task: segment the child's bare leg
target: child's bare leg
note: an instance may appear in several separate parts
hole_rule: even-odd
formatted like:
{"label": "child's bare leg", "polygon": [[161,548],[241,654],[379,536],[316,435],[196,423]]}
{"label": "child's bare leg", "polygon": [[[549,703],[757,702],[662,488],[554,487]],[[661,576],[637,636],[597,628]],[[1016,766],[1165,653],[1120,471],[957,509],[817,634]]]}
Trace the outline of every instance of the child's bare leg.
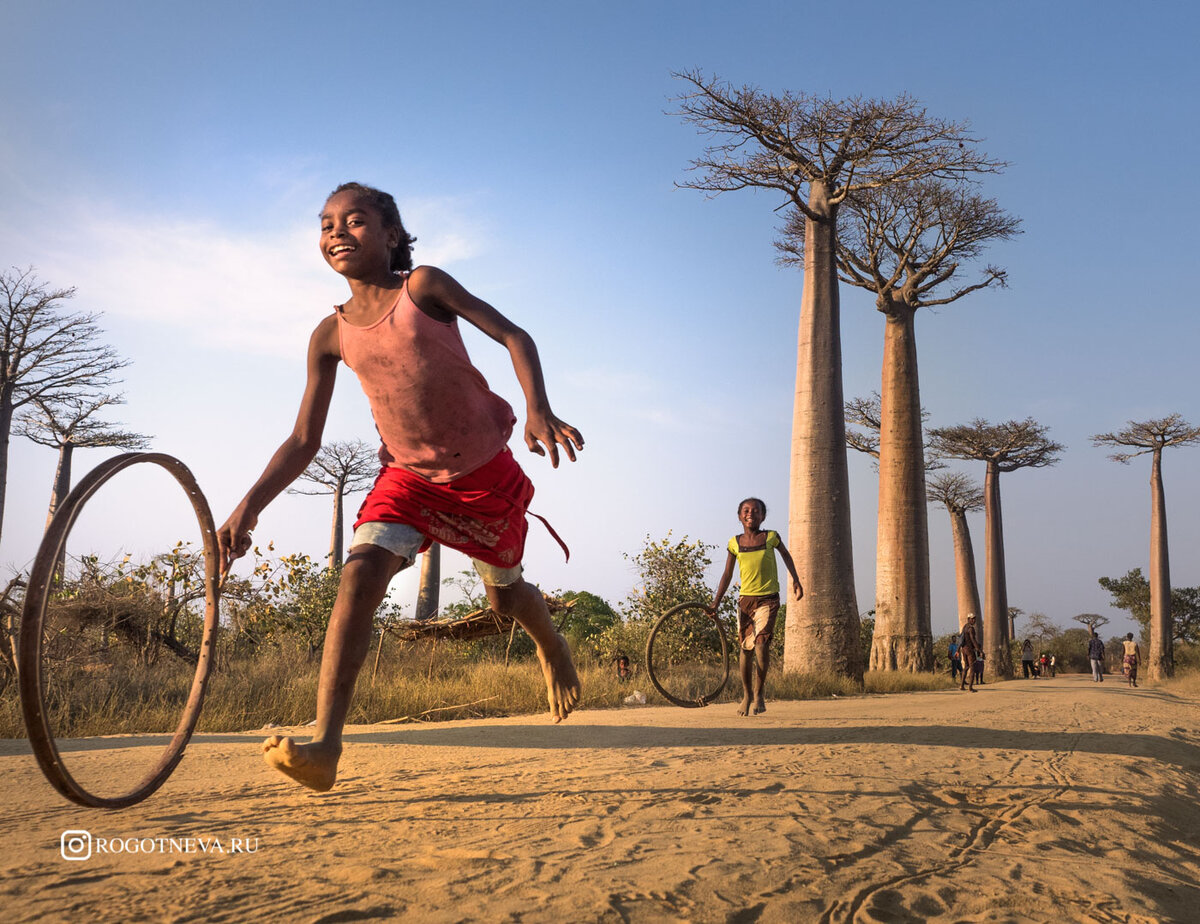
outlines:
{"label": "child's bare leg", "polygon": [[755,702],[753,711],[756,715],[765,712],[765,701],[764,696],[765,680],[770,661],[769,642],[760,639],[756,641],[755,652],[755,663],[754,686]]}
{"label": "child's bare leg", "polygon": [[378,546],[368,545],[352,549],[343,568],[337,597],[326,634],[319,677],[316,732],[308,744],[297,744],[291,737],[271,736],[263,744],[264,758],[272,766],[311,789],[324,792],[333,786],[342,747],[342,733],[357,676],[369,648],[373,615],[384,597],[390,580],[406,560]]}
{"label": "child's bare leg", "polygon": [[562,721],[579,703],[581,687],[566,639],[557,632],[541,593],[535,586],[519,578],[515,583],[503,587],[485,586],[490,604],[497,613],[512,616],[534,640],[546,682],[549,710],[556,722]]}
{"label": "child's bare leg", "polygon": [[739,666],[744,695],[742,702],[738,709],[738,715],[746,716],[750,713],[753,695],[755,666],[754,653],[746,649],[739,643]]}

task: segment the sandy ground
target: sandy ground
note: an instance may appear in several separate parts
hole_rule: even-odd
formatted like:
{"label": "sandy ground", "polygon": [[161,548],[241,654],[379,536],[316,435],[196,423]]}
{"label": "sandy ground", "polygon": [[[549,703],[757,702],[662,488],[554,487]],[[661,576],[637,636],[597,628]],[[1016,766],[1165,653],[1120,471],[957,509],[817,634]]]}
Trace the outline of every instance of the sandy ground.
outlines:
{"label": "sandy ground", "polygon": [[[67,803],[43,780],[24,741],[0,741],[0,909],[4,921],[365,921],[405,915],[421,921],[1124,921],[1200,921],[1200,700],[1081,677],[987,685],[977,695],[947,692],[770,704],[763,717],[739,718],[730,704],[698,710],[642,707],[577,713],[561,727],[542,717],[350,729],[340,784],[329,794],[309,795],[265,767],[258,752],[262,732],[199,736],[165,787],[141,805],[121,811],[88,810]],[[166,741],[159,735],[63,742],[67,765],[116,792],[138,778]],[[60,853],[65,830],[90,832],[92,858],[68,861]]]}

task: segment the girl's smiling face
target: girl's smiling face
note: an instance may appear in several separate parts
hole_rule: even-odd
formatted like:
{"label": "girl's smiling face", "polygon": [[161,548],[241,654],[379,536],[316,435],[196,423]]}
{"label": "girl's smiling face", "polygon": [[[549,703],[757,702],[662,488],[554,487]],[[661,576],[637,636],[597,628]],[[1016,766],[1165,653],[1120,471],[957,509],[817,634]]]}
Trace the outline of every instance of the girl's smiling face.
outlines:
{"label": "girl's smiling face", "polygon": [[384,227],[382,217],[361,194],[348,190],[334,195],[327,201],[320,217],[321,225],[320,246],[323,257],[335,271],[349,278],[364,278],[382,273],[390,275],[391,252],[399,244],[399,229]]}
{"label": "girl's smiling face", "polygon": [[739,521],[747,528],[752,531],[757,531],[761,525],[764,515],[759,504],[751,501],[746,501],[739,508],[738,515]]}

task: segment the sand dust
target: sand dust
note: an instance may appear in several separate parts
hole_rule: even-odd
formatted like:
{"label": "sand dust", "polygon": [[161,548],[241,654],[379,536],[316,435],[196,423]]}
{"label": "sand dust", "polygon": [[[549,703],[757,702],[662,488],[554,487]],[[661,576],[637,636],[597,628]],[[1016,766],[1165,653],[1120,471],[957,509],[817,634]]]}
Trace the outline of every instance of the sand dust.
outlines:
{"label": "sand dust", "polygon": [[[767,921],[1200,921],[1200,699],[1079,677],[985,685],[977,695],[949,692],[769,704],[763,716],[739,718],[734,703],[695,710],[649,707],[579,712],[557,727],[546,717],[349,728],[338,785],[328,794],[313,795],[270,771],[261,760],[262,733],[199,735],[165,788],[137,807],[115,812],[82,809],[65,802],[42,778],[23,741],[0,741],[0,903],[5,921],[367,921],[405,915],[421,921]],[[162,746],[163,735],[63,742],[67,765],[112,777],[114,793]],[[90,832],[94,854],[86,861],[65,861],[59,839],[68,828]],[[98,853],[99,839],[132,845],[138,853]]]}

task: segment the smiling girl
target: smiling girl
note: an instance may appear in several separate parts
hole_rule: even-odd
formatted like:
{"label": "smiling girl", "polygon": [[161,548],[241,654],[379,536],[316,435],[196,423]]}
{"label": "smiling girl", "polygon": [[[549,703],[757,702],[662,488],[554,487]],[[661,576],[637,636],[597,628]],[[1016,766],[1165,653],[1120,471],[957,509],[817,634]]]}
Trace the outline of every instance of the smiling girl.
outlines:
{"label": "smiling girl", "polygon": [[556,723],[567,717],[579,700],[580,686],[566,641],[555,629],[540,592],[521,577],[527,512],[534,488],[506,446],[516,420],[508,403],[492,391],[468,357],[457,325],[462,318],[507,348],[526,400],[525,444],[557,468],[560,448],[572,462],[583,445],[582,435],[551,412],[535,343],[525,332],[437,267],[412,267],[410,238],[391,195],[359,183],[346,183],[333,191],[320,215],[320,249],[325,260],[349,284],[350,298],[319,323],[309,342],[307,381],[294,429],[218,533],[224,571],[251,547],[251,533],[262,510],[306,469],[319,449],[339,363],[354,370],[367,396],[381,441],[382,472],[361,508],[326,635],[318,688],[316,733],[310,743],[298,744],[289,737],[272,736],[262,746],[268,763],[307,787],[324,792],[334,784],[351,695],[370,642],[373,618],[393,576],[435,541],[467,553],[482,580],[492,609],[519,622],[535,641],[546,683],[549,708]]}

